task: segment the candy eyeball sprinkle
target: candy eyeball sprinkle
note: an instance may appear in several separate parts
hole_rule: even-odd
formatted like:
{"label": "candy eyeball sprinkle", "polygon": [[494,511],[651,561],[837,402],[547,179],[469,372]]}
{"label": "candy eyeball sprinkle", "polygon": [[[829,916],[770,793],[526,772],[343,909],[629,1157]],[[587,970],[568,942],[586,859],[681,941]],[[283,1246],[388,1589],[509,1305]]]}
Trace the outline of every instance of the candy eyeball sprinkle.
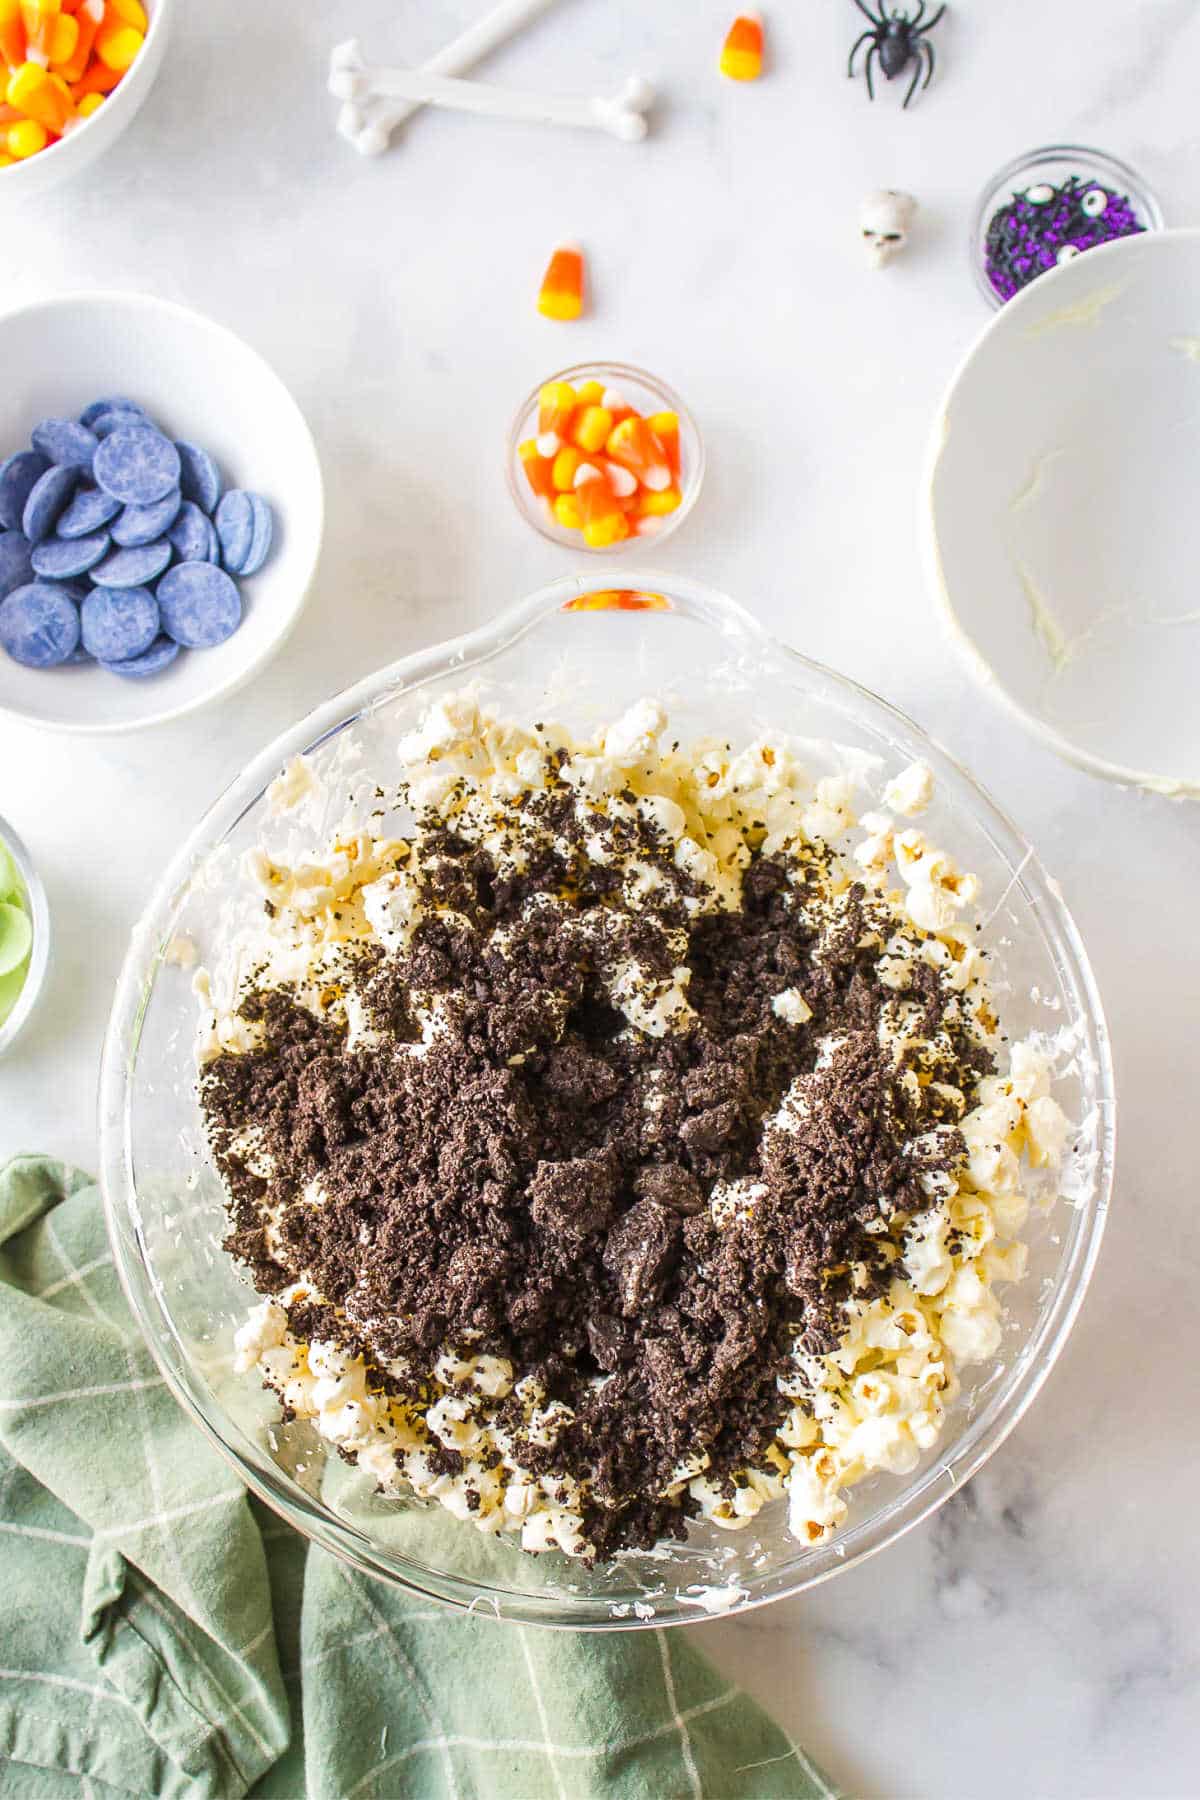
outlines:
{"label": "candy eyeball sprinkle", "polygon": [[1024,197],[1032,204],[1041,205],[1049,203],[1054,198],[1055,190],[1050,184],[1038,184],[1027,189]]}
{"label": "candy eyeball sprinkle", "polygon": [[1105,212],[1108,202],[1108,195],[1103,189],[1095,188],[1088,191],[1082,198],[1081,205],[1083,212],[1090,217],[1098,217]]}
{"label": "candy eyeball sprinkle", "polygon": [[1080,254],[1080,247],[1074,244],[1066,243],[1059,248],[1056,255],[1056,261],[1061,264],[1073,259]]}

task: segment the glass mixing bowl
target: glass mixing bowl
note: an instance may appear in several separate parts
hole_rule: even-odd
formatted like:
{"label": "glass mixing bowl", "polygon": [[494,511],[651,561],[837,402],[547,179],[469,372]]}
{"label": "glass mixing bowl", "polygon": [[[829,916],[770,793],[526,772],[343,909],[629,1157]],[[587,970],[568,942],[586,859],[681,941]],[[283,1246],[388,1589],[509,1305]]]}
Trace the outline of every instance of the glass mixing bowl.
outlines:
{"label": "glass mixing bowl", "polygon": [[[106,1039],[100,1094],[102,1173],[111,1243],[132,1308],[174,1393],[252,1489],[303,1533],[373,1576],[460,1609],[485,1609],[504,1619],[587,1630],[669,1624],[791,1596],[882,1548],[931,1512],[977,1470],[1023,1415],[1063,1346],[1097,1254],[1111,1185],[1115,1109],[1106,1028],[1086,957],[1060,894],[1020,835],[964,771],[912,723],[859,687],[777,643],[741,607],[686,580],[642,574],[633,590],[624,568],[557,581],[474,634],[404,658],[322,706],[257,756],[190,834],[134,931]],[[787,735],[815,776],[851,766],[861,778],[859,809],[870,807],[891,775],[917,757],[933,766],[938,794],[923,827],[984,883],[984,935],[1010,1033],[1047,1032],[1064,1048],[1058,1092],[1076,1128],[1070,1179],[1052,1209],[1031,1212],[1029,1278],[1005,1291],[1009,1324],[994,1361],[969,1369],[941,1440],[909,1477],[880,1474],[852,1489],[849,1520],[832,1542],[808,1548],[787,1536],[782,1502],[734,1534],[697,1520],[687,1545],[625,1555],[590,1572],[556,1552],[536,1558],[474,1531],[435,1506],[377,1496],[372,1479],[347,1465],[304,1423],[280,1424],[275,1398],[232,1370],[232,1335],[255,1296],[219,1244],[226,1230],[220,1183],[206,1153],[195,1089],[197,1006],[180,941],[208,961],[263,899],[241,865],[253,844],[281,855],[318,847],[346,817],[348,795],[364,816],[376,805],[375,784],[396,779],[396,744],[433,698],[477,682],[490,703],[518,721],[558,718],[575,730],[604,723],[644,693],[663,696],[681,739],[712,732],[748,739],[768,725]],[[302,751],[323,783],[325,816],[274,815],[264,791],[288,761]]]}

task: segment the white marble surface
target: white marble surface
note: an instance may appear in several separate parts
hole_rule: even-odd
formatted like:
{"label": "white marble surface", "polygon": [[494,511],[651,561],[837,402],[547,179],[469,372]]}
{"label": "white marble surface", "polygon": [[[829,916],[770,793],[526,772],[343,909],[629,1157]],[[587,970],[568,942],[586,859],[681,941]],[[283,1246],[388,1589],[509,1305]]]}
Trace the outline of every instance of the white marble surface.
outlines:
{"label": "white marble surface", "polygon": [[[854,1792],[872,1796],[1175,1796],[1200,1794],[1200,1550],[1197,1545],[1195,1092],[1200,860],[1196,811],[1101,785],[1033,746],[974,689],[940,632],[918,568],[914,477],[940,390],[985,313],[967,270],[964,243],[974,193],[997,164],[1034,143],[1082,136],[1134,161],[1157,186],[1172,221],[1200,217],[1200,146],[1194,102],[1200,15],[1190,0],[958,1],[938,32],[939,77],[907,116],[889,91],[872,107],[840,70],[857,25],[849,0],[772,11],[772,78],[749,90],[718,82],[713,60],[734,6],[709,0],[566,0],[491,66],[513,84],[605,92],[635,65],[664,86],[659,128],[643,148],[443,115],[420,118],[389,158],[366,165],[334,137],[322,76],[326,46],[355,30],[373,55],[418,60],[477,12],[479,0],[180,1],[178,33],[141,120],[95,173],[6,225],[4,302],[93,285],[145,287],[207,309],[271,356],[310,416],[326,467],[330,524],[318,587],[294,640],[252,688],[190,722],[99,747],[0,724],[0,807],[28,840],[49,888],[58,935],[53,975],[40,1015],[0,1072],[0,1153],[36,1147],[91,1164],[96,1057],[128,925],[179,834],[253,749],[323,696],[388,658],[469,625],[568,565],[515,515],[499,472],[502,437],[518,394],[553,366],[595,353],[645,362],[681,386],[706,430],[712,472],[696,514],[657,560],[727,588],[798,645],[887,693],[966,759],[1039,846],[1077,912],[1111,1015],[1124,1115],[1116,1201],[1098,1276],[1069,1347],[1031,1415],[962,1498],[885,1555],[807,1597],[698,1634]],[[910,187],[923,201],[918,245],[888,274],[869,274],[854,239],[858,199],[878,184]],[[592,314],[575,328],[539,320],[531,296],[550,243],[572,232],[586,240],[595,282]]]}

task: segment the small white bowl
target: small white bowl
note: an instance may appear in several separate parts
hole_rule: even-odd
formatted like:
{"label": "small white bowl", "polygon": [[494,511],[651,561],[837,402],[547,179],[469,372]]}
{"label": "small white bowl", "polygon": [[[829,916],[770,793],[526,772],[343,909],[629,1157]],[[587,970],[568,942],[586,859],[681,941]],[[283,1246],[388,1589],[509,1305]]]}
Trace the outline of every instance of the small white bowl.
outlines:
{"label": "small white bowl", "polygon": [[1200,229],[1149,232],[1096,248],[1046,273],[1007,303],[978,338],[955,375],[934,423],[926,469],[923,532],[930,578],[974,673],[1042,742],[1093,774],[1175,797],[1200,797],[1200,711],[1196,704],[1196,672],[1200,664],[1200,611],[1195,574],[1200,558]]}
{"label": "small white bowl", "polygon": [[38,154],[0,169],[0,202],[21,202],[43,193],[91,165],[124,133],[144,103],[161,67],[176,0],[142,0],[150,23],[142,49],[122,79],[94,114]]}
{"label": "small white bowl", "polygon": [[281,646],[301,612],[315,573],[323,529],[323,485],[316,448],[304,417],[282,381],[260,355],[228,329],[189,309],[146,295],[95,292],[37,303],[0,316],[0,367],[23,373],[0,397],[0,458],[27,446],[33,426],[44,417],[73,417],[100,395],[124,394],[138,401],[169,435],[197,442],[214,455],[226,486],[250,488],[266,497],[274,513],[275,537],[269,559],[257,574],[239,582],[246,611],[240,629],[215,649],[185,651],[162,674],[138,680],[116,676],[92,663],[38,670],[21,667],[0,649],[0,711],[58,732],[117,733],[179,717],[235,689],[254,675]]}

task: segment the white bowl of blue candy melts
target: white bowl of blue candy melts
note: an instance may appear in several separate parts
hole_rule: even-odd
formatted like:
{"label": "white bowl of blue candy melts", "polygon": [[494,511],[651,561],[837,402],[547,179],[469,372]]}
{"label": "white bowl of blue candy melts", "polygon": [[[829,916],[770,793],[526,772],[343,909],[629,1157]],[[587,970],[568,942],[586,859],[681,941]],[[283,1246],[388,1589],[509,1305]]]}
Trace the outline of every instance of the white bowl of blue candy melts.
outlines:
{"label": "white bowl of blue candy melts", "polygon": [[115,675],[92,661],[40,669],[21,666],[0,647],[0,711],[50,730],[82,733],[116,733],[175,719],[225,695],[250,679],[279,650],[304,606],[316,570],[323,528],[323,486],[317,451],[303,415],[283,382],[259,354],[226,328],[187,308],[149,296],[119,293],[65,295],[0,315],[0,368],[22,372],[0,395],[0,461],[30,444],[31,431],[44,419],[73,419],[103,395],[123,396],[138,403],[169,438],[201,445],[217,463],[223,490],[244,489],[267,500],[275,526],[271,550],[259,572],[238,581],[244,610],[238,630],[212,649],[185,649],[159,674],[136,679]]}

